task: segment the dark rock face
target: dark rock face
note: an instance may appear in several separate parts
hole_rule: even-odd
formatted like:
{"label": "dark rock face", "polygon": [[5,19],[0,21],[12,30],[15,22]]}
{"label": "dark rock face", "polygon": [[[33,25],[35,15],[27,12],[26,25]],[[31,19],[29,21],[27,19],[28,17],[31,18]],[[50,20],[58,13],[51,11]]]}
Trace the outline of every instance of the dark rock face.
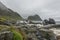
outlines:
{"label": "dark rock face", "polygon": [[5,31],[7,32],[1,32],[0,35],[0,40],[13,40],[13,33],[9,31]]}
{"label": "dark rock face", "polygon": [[42,21],[42,20],[39,15],[32,15],[34,16],[30,16],[29,15],[28,20],[38,21]]}

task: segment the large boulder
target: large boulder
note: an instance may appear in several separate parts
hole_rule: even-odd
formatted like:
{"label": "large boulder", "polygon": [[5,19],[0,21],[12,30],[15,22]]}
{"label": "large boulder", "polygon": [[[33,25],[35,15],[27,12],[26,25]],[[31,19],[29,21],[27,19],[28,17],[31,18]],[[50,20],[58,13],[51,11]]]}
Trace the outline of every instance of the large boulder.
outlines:
{"label": "large boulder", "polygon": [[38,21],[42,21],[42,20],[39,15],[32,15],[34,16],[30,16],[29,15],[28,20]]}
{"label": "large boulder", "polygon": [[4,31],[6,32],[1,32],[0,35],[0,40],[13,40],[13,33],[9,31]]}

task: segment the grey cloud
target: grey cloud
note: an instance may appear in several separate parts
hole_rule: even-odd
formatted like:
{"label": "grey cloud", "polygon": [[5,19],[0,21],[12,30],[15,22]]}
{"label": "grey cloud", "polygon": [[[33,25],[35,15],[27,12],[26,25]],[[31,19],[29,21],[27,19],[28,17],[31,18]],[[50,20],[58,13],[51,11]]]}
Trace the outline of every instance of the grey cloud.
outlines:
{"label": "grey cloud", "polygon": [[24,17],[28,17],[27,16],[36,14],[40,15],[43,19],[51,17],[57,19],[55,18],[60,17],[60,0],[0,0],[1,1],[5,4],[6,4],[6,6],[14,10],[15,11],[16,11]]}

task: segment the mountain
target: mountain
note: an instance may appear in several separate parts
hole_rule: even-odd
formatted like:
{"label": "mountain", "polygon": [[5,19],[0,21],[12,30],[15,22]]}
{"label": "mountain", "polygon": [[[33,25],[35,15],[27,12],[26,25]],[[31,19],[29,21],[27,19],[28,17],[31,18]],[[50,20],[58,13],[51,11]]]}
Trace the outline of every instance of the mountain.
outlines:
{"label": "mountain", "polygon": [[6,6],[0,2],[0,9],[3,10],[8,10]]}
{"label": "mountain", "polygon": [[38,21],[42,21],[42,20],[39,15],[35,14],[37,15],[30,16],[29,15],[28,20]]}
{"label": "mountain", "polygon": [[17,20],[22,19],[22,17],[16,12],[15,12],[12,10],[8,8],[3,4],[0,2],[0,17],[10,20],[12,19]]}

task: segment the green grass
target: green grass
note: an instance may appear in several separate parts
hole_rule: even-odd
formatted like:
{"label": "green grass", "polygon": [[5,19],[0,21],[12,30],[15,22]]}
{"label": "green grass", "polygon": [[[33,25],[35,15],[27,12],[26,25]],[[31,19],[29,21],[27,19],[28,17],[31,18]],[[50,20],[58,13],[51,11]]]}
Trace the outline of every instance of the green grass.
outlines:
{"label": "green grass", "polygon": [[18,32],[14,30],[12,30],[12,31],[14,35],[14,36],[13,40],[23,40],[23,36]]}
{"label": "green grass", "polygon": [[3,18],[7,20],[22,20],[22,18],[20,17],[16,17],[4,16],[0,16],[0,18]]}
{"label": "green grass", "polygon": [[[23,35],[17,30],[11,26],[1,25],[0,26],[0,32],[2,29],[6,29],[10,31],[13,33],[13,40],[23,40]],[[10,28],[11,27],[13,28]],[[8,28],[9,28],[10,29],[8,29]]]}

